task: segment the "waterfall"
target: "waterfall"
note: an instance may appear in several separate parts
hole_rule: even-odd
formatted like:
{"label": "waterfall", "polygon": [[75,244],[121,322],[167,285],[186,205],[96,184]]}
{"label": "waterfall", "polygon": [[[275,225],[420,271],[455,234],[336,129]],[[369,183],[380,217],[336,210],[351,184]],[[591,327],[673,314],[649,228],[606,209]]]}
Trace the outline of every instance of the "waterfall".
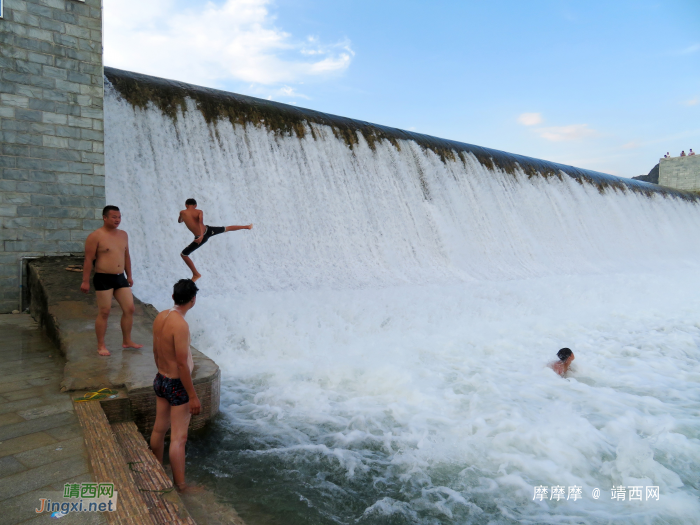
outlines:
{"label": "waterfall", "polygon": [[[698,408],[700,367],[698,311],[700,208],[693,196],[647,184],[275,104],[108,69],[105,99],[106,192],[108,204],[119,205],[130,241],[136,296],[161,308],[169,306],[172,283],[191,274],[179,256],[193,236],[177,219],[186,198],[195,197],[208,225],[255,224],[253,229],[217,235],[191,256],[202,275],[197,305],[188,316],[196,346],[222,366],[222,422],[216,427],[221,444],[202,455],[195,470],[202,479],[256,478],[259,490],[236,488],[246,499],[283,512],[287,523],[382,523],[553,522],[581,518],[592,524],[625,517],[629,523],[645,523],[652,517],[682,523],[700,516],[695,480],[700,464]],[[660,501],[610,501],[612,485],[660,486]],[[533,501],[533,486],[580,486],[584,497],[577,501]],[[575,373],[563,380],[545,366],[563,345],[576,352]],[[590,496],[595,487],[603,492],[599,501]]]}

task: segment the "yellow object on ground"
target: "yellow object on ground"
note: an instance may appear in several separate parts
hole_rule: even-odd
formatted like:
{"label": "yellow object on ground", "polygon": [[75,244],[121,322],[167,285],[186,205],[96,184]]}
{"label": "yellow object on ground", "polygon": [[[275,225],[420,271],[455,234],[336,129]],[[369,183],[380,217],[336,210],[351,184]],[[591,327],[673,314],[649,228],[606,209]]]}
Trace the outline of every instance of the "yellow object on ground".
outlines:
{"label": "yellow object on ground", "polygon": [[76,402],[82,402],[102,399],[115,396],[119,393],[118,392],[107,388],[104,388],[100,390],[95,392],[88,392],[83,397],[77,398],[72,401]]}

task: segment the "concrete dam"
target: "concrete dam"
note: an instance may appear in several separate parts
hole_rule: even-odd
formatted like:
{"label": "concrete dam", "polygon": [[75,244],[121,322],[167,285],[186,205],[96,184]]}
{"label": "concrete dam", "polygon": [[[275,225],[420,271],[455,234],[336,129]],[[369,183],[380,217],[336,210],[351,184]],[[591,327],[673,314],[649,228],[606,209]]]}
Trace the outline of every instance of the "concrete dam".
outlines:
{"label": "concrete dam", "polygon": [[[196,198],[208,225],[254,224],[253,230],[218,236],[192,255],[202,277],[197,305],[188,315],[195,345],[221,366],[221,413],[206,436],[195,437],[188,452],[188,473],[236,507],[248,524],[281,520],[287,523],[552,523],[566,521],[646,523],[655,520],[687,524],[700,514],[695,480],[700,459],[700,419],[689,417],[700,399],[698,308],[700,207],[696,195],[632,180],[272,102],[105,67],[105,179],[107,203],[121,207],[134,267],[134,295],[160,309],[171,306],[172,283],[190,275],[179,254],[192,237],[176,219],[187,198]],[[610,490],[620,486],[658,486],[660,499],[641,502],[611,500]],[[563,380],[546,366],[561,346],[575,351],[574,373]],[[581,498],[534,500],[533,489],[543,486],[580,489]]]}

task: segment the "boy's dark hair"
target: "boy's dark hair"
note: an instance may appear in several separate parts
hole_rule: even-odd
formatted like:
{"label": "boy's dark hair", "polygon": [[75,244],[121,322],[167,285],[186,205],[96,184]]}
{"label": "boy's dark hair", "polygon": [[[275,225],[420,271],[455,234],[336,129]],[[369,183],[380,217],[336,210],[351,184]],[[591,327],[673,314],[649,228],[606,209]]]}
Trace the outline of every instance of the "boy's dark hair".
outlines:
{"label": "boy's dark hair", "polygon": [[194,282],[190,279],[181,279],[173,286],[173,300],[176,305],[184,305],[188,303],[196,296],[198,289]]}
{"label": "boy's dark hair", "polygon": [[196,207],[197,203],[196,200],[193,198],[188,198],[186,201],[186,206],[189,205],[195,205]]}
{"label": "boy's dark hair", "polygon": [[558,351],[557,355],[561,361],[565,361],[572,355],[572,351],[568,348],[563,348]]}
{"label": "boy's dark hair", "polygon": [[108,216],[110,211],[115,211],[119,212],[120,211],[118,207],[113,205],[108,205],[103,208],[102,216],[104,217]]}

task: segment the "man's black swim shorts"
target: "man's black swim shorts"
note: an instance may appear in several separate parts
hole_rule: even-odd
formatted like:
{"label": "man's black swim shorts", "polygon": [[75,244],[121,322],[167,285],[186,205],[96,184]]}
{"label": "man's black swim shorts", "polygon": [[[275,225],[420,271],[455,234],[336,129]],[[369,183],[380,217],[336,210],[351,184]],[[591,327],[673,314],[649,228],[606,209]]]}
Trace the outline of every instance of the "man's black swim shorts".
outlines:
{"label": "man's black swim shorts", "polygon": [[189,397],[183,384],[179,378],[169,378],[159,373],[158,372],[153,382],[153,386],[156,396],[166,399],[171,406],[179,406],[189,402]]}
{"label": "man's black swim shorts", "polygon": [[208,241],[210,237],[215,235],[220,234],[225,232],[225,227],[218,227],[206,226],[204,235],[201,243],[193,242],[181,252],[183,256],[188,256]]}
{"label": "man's black swim shorts", "polygon": [[93,284],[96,291],[104,291],[114,289],[114,290],[122,288],[129,287],[129,284],[124,274],[117,274],[95,273],[93,279]]}

